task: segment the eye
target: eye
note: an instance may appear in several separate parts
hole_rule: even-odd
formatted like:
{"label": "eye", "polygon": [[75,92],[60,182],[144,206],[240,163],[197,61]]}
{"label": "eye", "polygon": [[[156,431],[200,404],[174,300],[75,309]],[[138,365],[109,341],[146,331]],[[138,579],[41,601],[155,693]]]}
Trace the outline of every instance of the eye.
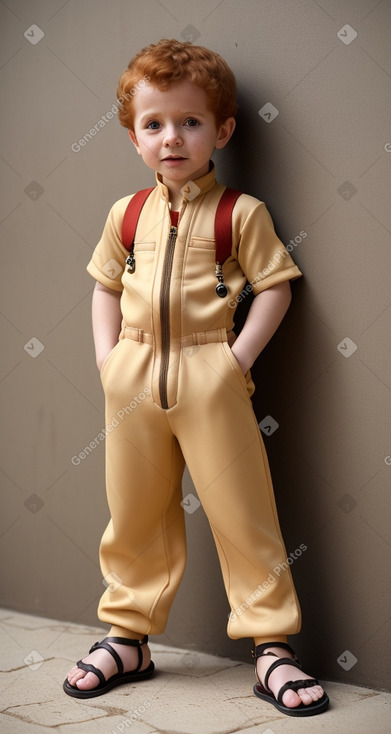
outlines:
{"label": "eye", "polygon": [[199,125],[200,123],[194,118],[188,118],[184,124],[190,127],[195,127]]}
{"label": "eye", "polygon": [[147,129],[155,130],[159,129],[160,125],[160,123],[156,120],[152,120],[154,121],[149,122],[147,126]]}

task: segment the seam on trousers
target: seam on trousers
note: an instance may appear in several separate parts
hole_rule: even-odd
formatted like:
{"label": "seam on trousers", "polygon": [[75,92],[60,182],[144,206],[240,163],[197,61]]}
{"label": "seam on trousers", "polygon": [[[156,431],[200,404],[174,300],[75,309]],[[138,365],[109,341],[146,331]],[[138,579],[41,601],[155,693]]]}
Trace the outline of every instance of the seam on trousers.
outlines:
{"label": "seam on trousers", "polygon": [[[221,550],[221,554],[224,558],[224,560],[226,567],[226,576],[227,580],[226,589],[226,594],[231,608],[230,600],[231,582],[231,577],[230,570],[226,555],[224,549],[215,529],[208,519],[216,544]],[[221,567],[221,561],[219,557],[220,563]],[[228,626],[230,623],[228,621]]]}
{"label": "seam on trousers", "polygon": [[[171,526],[162,527],[162,532],[165,551],[166,564],[167,568],[168,576],[166,583],[162,587],[160,591],[157,595],[154,602],[151,607],[150,614],[151,624],[153,620],[153,615],[156,608],[165,591],[170,585],[170,567],[167,550],[166,541],[166,529]],[[172,497],[173,483],[172,479],[173,475],[174,459],[174,446],[175,436],[172,437],[171,464],[170,488],[167,499],[166,505],[163,511],[162,516],[162,523],[165,516],[167,506],[170,502]],[[174,522],[175,520],[171,521]]]}
{"label": "seam on trousers", "polygon": [[267,482],[268,493],[269,501],[275,523],[277,534],[282,546],[284,552],[286,557],[286,549],[280,526],[273,486],[271,480],[271,472],[269,462],[263,440],[262,439],[254,410],[253,411],[253,419],[256,430],[258,442],[261,450],[264,465],[266,469],[265,473]]}
{"label": "seam on trousers", "polygon": [[[286,557],[287,553],[284,539],[282,534],[277,509],[275,496],[273,486],[271,479],[271,471],[266,451],[254,411],[253,409],[253,419],[256,426],[257,434],[265,466],[269,468],[266,472],[267,483],[269,500],[275,522],[277,534]],[[298,619],[297,624],[297,629],[296,634],[301,630],[301,609],[292,574],[290,569],[288,568],[291,590],[296,606]]]}
{"label": "seam on trousers", "polygon": [[[301,628],[301,614],[300,607],[294,585],[292,576],[290,573],[290,580],[291,590],[296,604],[297,616],[297,623],[295,632],[281,633],[282,634],[297,634]],[[243,553],[241,553],[235,544],[234,544],[220,532],[219,534],[224,540],[228,544],[235,548],[236,552],[250,565],[254,568],[256,568]],[[217,536],[213,526],[211,524],[213,535],[221,550],[229,572],[229,567],[227,563],[226,556],[221,542]],[[227,594],[229,603],[232,611],[229,595],[231,588],[231,577],[228,571],[227,576],[229,580]],[[227,629],[229,629],[231,623],[229,618],[228,620]]]}

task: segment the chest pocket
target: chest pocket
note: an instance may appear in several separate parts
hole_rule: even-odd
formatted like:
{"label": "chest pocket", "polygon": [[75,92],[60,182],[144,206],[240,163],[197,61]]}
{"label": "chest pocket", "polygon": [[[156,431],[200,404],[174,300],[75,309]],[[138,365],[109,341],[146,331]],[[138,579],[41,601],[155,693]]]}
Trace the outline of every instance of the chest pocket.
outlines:
{"label": "chest pocket", "polygon": [[143,281],[151,281],[154,270],[155,254],[156,242],[143,242],[134,242],[135,271],[134,276]]}
{"label": "chest pocket", "polygon": [[215,240],[211,238],[192,237],[190,241],[189,248],[195,248],[199,249],[215,251]]}
{"label": "chest pocket", "polygon": [[213,291],[216,283],[215,270],[215,242],[214,238],[206,238],[193,236],[190,240],[187,250],[185,273],[185,279],[188,284],[191,280],[192,288],[201,287],[201,283],[205,282],[206,277],[210,287]]}

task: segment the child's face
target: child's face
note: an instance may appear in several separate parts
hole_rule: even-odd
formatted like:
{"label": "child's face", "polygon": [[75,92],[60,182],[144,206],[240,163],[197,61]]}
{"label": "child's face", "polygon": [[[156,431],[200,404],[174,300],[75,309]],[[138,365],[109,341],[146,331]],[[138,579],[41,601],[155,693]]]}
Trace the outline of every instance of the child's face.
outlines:
{"label": "child's face", "polygon": [[205,91],[189,81],[181,81],[162,91],[150,83],[139,89],[133,101],[134,109],[134,131],[129,130],[129,135],[138,152],[147,166],[162,175],[163,181],[171,190],[176,191],[184,184],[205,175],[209,169],[209,161],[215,148],[223,148],[231,137],[235,126],[234,118],[228,118],[221,126],[217,127],[214,113],[207,108],[208,101]]}

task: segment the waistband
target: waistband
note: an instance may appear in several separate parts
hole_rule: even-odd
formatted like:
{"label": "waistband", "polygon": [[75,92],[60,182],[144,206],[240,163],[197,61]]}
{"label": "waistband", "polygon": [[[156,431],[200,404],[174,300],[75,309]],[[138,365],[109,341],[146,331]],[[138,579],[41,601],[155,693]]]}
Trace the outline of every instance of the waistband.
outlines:
{"label": "waistband", "polygon": [[[217,328],[217,329],[193,333],[180,338],[181,347],[185,347],[216,342],[227,342],[232,343],[235,338],[235,335],[233,331],[228,331],[224,328]],[[154,345],[154,339],[153,335],[137,327],[123,325],[118,339],[128,338],[138,342]]]}

